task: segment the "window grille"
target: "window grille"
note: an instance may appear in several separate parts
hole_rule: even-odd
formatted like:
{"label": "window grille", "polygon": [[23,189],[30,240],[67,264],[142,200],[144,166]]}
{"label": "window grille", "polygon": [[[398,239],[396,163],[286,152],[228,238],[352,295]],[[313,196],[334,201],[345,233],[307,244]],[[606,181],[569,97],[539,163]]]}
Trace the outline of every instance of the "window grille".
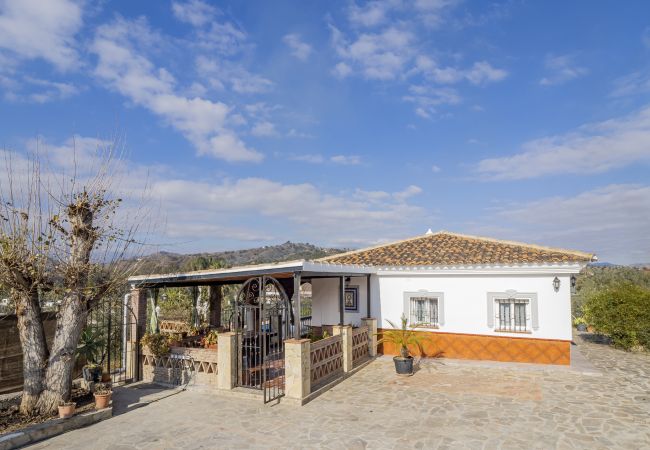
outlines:
{"label": "window grille", "polygon": [[529,307],[530,299],[518,299],[510,298],[508,299],[496,299],[497,307],[497,313],[496,318],[497,324],[496,331],[515,332],[526,332],[530,331],[529,324]]}
{"label": "window grille", "polygon": [[438,308],[438,298],[428,297],[410,297],[410,324],[414,326],[424,326],[437,327],[439,323]]}

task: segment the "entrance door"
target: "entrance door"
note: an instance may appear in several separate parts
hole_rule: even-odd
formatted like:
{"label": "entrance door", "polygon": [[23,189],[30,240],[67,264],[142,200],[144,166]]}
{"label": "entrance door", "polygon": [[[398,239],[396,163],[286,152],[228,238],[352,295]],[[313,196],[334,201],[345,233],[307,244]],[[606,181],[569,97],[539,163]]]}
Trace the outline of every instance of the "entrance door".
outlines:
{"label": "entrance door", "polygon": [[263,390],[265,404],[284,395],[284,341],[289,335],[289,302],[286,293],[278,281],[271,277],[258,277],[249,280],[243,285],[237,297],[237,306],[235,322],[238,331],[237,335],[239,352],[238,363],[238,386],[253,389]]}

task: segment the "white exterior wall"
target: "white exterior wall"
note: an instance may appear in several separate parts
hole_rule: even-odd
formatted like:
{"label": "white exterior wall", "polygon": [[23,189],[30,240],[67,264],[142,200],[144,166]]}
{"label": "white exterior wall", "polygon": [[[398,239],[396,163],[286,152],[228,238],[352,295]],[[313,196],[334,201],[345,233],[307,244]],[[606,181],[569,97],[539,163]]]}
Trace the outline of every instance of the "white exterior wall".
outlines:
{"label": "white exterior wall", "polygon": [[[515,274],[499,275],[477,275],[462,274],[456,275],[408,274],[401,273],[393,274],[383,273],[371,276],[371,317],[378,318],[378,328],[390,328],[385,319],[398,323],[404,310],[404,292],[439,292],[444,294],[444,324],[435,330],[440,332],[564,340],[572,340],[570,293],[570,274],[561,274],[519,275]],[[504,292],[514,290],[520,293],[537,294],[538,316],[539,327],[528,333],[512,333],[496,332],[488,326],[487,293]],[[338,298],[339,279],[313,279],[313,304],[312,325],[333,324],[339,323]],[[359,285],[359,313],[345,312],[345,323],[357,325],[362,317],[366,317],[366,278],[351,278],[350,285]],[[561,281],[560,290],[556,293],[552,283],[556,275]]]}
{"label": "white exterior wall", "polygon": [[[312,325],[316,326],[325,325],[335,325],[339,323],[339,278],[320,278],[312,280]],[[367,281],[366,277],[352,277],[346,286],[356,286],[359,288],[358,299],[358,312],[345,311],[344,318],[344,324],[360,325],[362,318],[368,317],[367,312]],[[371,293],[373,289],[371,285]]]}

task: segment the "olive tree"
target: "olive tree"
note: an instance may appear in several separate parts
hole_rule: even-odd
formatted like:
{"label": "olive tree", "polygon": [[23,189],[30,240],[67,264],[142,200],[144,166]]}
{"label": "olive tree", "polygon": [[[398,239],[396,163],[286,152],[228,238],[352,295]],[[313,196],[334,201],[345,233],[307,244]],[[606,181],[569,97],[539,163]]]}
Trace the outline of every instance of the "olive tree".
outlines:
{"label": "olive tree", "polygon": [[[4,150],[5,173],[0,179],[0,283],[10,289],[12,302],[15,306],[19,336],[22,348],[24,384],[20,410],[25,414],[45,414],[55,411],[60,402],[70,399],[76,347],[90,311],[100,300],[123,288],[125,279],[133,269],[136,259],[130,258],[131,264],[124,264],[125,255],[132,256],[143,214],[136,208],[127,214],[119,213],[124,204],[114,188],[121,166],[114,142],[102,144],[82,158],[90,166],[81,171],[75,148],[70,150],[67,171],[59,166],[49,166],[48,153],[38,150],[25,155]],[[41,299],[46,292],[59,300],[54,336],[49,346],[46,341],[41,311]]]}

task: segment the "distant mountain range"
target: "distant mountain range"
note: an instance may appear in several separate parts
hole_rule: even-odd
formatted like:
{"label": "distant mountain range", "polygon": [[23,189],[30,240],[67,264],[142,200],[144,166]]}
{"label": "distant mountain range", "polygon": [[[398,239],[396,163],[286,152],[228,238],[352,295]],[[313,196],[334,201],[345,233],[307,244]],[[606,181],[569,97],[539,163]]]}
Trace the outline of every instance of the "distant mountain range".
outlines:
{"label": "distant mountain range", "polygon": [[348,251],[348,249],[325,248],[306,243],[295,243],[288,241],[282,244],[247,249],[216,252],[208,252],[192,254],[182,254],[167,252],[160,252],[142,257],[137,272],[138,274],[171,273],[196,269],[195,265],[198,260],[213,262],[222,262],[223,266],[228,267],[255,264],[260,264],[305,259],[313,259]]}
{"label": "distant mountain range", "polygon": [[649,269],[650,267],[650,263],[640,263],[624,265],[620,264],[615,264],[607,262],[597,262],[593,263],[590,263],[589,266],[594,267],[629,267],[641,269]]}

